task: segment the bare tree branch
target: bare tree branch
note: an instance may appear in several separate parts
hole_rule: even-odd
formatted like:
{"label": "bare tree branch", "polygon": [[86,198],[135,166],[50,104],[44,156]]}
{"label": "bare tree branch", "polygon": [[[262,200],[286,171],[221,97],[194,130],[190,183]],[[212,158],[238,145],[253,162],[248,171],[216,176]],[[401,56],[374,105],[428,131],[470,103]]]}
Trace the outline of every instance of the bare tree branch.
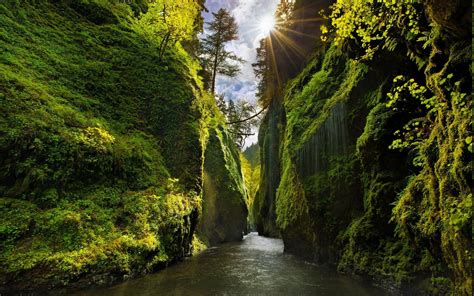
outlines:
{"label": "bare tree branch", "polygon": [[250,120],[258,116],[266,110],[268,106],[267,106],[263,108],[259,111],[259,112],[255,114],[250,117],[240,120],[230,122],[226,122],[226,124],[231,124],[229,125],[235,124],[242,123]]}
{"label": "bare tree branch", "polygon": [[229,130],[227,131],[235,135],[242,136],[252,136],[256,134],[254,133],[243,133],[235,132],[231,130]]}

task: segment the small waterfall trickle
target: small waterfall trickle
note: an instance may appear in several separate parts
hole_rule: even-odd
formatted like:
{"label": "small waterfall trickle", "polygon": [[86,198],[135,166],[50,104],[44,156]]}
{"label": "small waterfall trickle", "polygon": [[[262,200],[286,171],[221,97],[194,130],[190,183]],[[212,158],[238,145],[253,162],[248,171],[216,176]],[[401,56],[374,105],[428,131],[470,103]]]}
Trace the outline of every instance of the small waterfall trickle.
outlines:
{"label": "small waterfall trickle", "polygon": [[279,164],[278,159],[278,148],[279,138],[278,121],[278,117],[277,112],[269,112],[268,128],[265,146],[266,155],[265,174],[267,178],[268,193],[269,201],[273,201],[276,189],[278,187],[279,179],[278,168]]}
{"label": "small waterfall trickle", "polygon": [[297,167],[299,172],[302,177],[310,176],[320,172],[326,171],[329,167],[329,158],[332,156],[343,155],[348,152],[348,140],[349,136],[346,112],[346,107],[344,103],[338,103],[332,108],[330,116],[326,120],[314,134],[304,144],[297,152]]}

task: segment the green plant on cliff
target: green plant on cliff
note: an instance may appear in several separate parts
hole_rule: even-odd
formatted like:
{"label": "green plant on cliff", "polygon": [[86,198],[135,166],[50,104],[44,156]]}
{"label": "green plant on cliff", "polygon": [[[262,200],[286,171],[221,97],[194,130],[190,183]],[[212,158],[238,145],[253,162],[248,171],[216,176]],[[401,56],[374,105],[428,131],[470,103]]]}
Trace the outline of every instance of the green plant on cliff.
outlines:
{"label": "green plant on cliff", "polygon": [[159,44],[158,50],[160,61],[169,45],[173,45],[179,42],[188,41],[194,38],[194,33],[201,30],[196,26],[200,22],[196,22],[197,16],[201,9],[200,5],[197,1],[179,0],[163,0],[152,2],[148,5],[146,13],[142,13],[139,18],[131,18],[136,31],[140,32],[147,38],[153,41],[157,40]]}
{"label": "green plant on cliff", "polygon": [[[247,209],[253,209],[254,205],[254,201],[259,188],[260,176],[260,164],[255,164],[254,167],[242,152],[240,155],[240,160],[242,169],[242,173],[245,184],[246,189],[248,198],[247,199]],[[248,221],[249,225],[253,225],[254,223],[253,211],[249,210],[249,214]]]}
{"label": "green plant on cliff", "polygon": [[422,36],[423,28],[420,24],[422,19],[422,1],[418,0],[404,0],[400,1],[386,0],[353,0],[349,1],[345,0],[339,0],[332,5],[330,17],[331,23],[330,27],[322,26],[323,40],[333,39],[334,44],[341,45],[347,40],[352,40],[358,43],[364,51],[364,57],[369,59],[373,57],[379,49],[386,49],[393,51],[396,47],[398,43],[402,41],[400,37],[408,41],[414,41],[419,40]]}

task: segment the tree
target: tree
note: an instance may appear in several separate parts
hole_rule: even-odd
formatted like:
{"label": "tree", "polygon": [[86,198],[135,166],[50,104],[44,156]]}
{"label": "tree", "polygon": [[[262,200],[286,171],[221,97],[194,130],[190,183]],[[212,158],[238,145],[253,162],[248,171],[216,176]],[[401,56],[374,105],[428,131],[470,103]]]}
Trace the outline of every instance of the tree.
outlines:
{"label": "tree", "polygon": [[257,92],[257,96],[261,105],[264,106],[268,105],[267,102],[269,98],[265,94],[268,89],[268,83],[270,78],[271,70],[269,66],[268,48],[268,44],[269,38],[265,38],[260,40],[260,44],[257,50],[257,62],[252,64],[256,78],[258,79]]}
{"label": "tree", "polygon": [[170,44],[175,44],[178,42],[188,41],[192,40],[196,33],[200,31],[200,13],[203,8],[202,4],[202,0],[158,0],[149,4],[147,12],[140,15],[135,24],[139,32],[143,33],[145,37],[158,42],[159,59],[161,60],[163,56]]}
{"label": "tree", "polygon": [[251,130],[259,124],[259,118],[254,114],[256,109],[255,105],[245,100],[240,99],[238,100],[231,100],[223,106],[220,107],[221,110],[225,115],[230,132],[234,141],[238,147],[242,149],[245,143],[245,141],[248,137],[254,135]]}
{"label": "tree", "polygon": [[210,33],[202,40],[202,53],[203,65],[211,74],[211,92],[215,94],[215,88],[216,78],[218,74],[234,77],[240,72],[240,67],[235,62],[240,63],[245,62],[233,53],[225,49],[225,44],[230,41],[238,39],[238,29],[234,19],[227,10],[221,8],[217,13],[213,13],[214,20],[207,23],[208,27],[207,28]]}
{"label": "tree", "polygon": [[216,102],[217,106],[221,111],[224,115],[227,114],[227,104],[225,100],[225,95],[223,94],[219,94],[216,98]]}
{"label": "tree", "polygon": [[[201,41],[198,34],[202,34],[204,30],[204,18],[201,13],[194,19],[194,27],[195,33],[190,40],[185,40],[182,44],[186,51],[195,59],[199,59],[199,57],[201,46]],[[199,6],[201,12],[209,12],[205,5],[205,0],[194,0]]]}
{"label": "tree", "polygon": [[276,14],[277,19],[277,23],[281,25],[283,24],[286,26],[291,26],[293,22],[292,19],[295,8],[295,0],[283,0],[278,4]]}
{"label": "tree", "polygon": [[260,115],[267,109],[263,108],[258,112],[256,112],[256,104],[253,104],[245,100],[240,99],[235,101],[231,100],[227,102],[224,94],[221,94],[216,97],[216,104],[225,117],[227,125],[234,141],[242,149],[248,136],[253,136],[252,130],[259,125],[260,119]]}

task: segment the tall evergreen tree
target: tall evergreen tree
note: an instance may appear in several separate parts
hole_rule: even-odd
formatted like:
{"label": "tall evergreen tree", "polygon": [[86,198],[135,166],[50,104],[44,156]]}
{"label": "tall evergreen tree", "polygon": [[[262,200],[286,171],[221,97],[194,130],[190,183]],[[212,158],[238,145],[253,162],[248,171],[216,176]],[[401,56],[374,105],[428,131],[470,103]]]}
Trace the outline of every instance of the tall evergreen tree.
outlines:
{"label": "tall evergreen tree", "polygon": [[265,95],[269,88],[268,83],[270,79],[271,71],[269,64],[269,58],[268,47],[269,37],[260,40],[259,48],[258,46],[257,51],[257,62],[252,64],[256,78],[258,79],[257,92],[257,96],[259,100],[260,105],[264,106],[268,105],[268,99],[269,101],[268,95]]}
{"label": "tall evergreen tree", "polygon": [[221,111],[222,113],[226,115],[227,113],[227,104],[225,98],[225,94],[220,94],[216,96],[216,102],[217,106]]}
{"label": "tall evergreen tree", "polygon": [[202,41],[202,56],[204,66],[211,75],[211,82],[210,87],[212,93],[215,93],[215,88],[216,78],[218,74],[234,77],[240,72],[240,68],[236,62],[240,63],[245,62],[233,53],[225,49],[225,44],[230,41],[238,39],[238,32],[237,25],[233,16],[225,9],[221,8],[217,13],[213,13],[214,19],[213,21],[207,23],[209,33]]}

